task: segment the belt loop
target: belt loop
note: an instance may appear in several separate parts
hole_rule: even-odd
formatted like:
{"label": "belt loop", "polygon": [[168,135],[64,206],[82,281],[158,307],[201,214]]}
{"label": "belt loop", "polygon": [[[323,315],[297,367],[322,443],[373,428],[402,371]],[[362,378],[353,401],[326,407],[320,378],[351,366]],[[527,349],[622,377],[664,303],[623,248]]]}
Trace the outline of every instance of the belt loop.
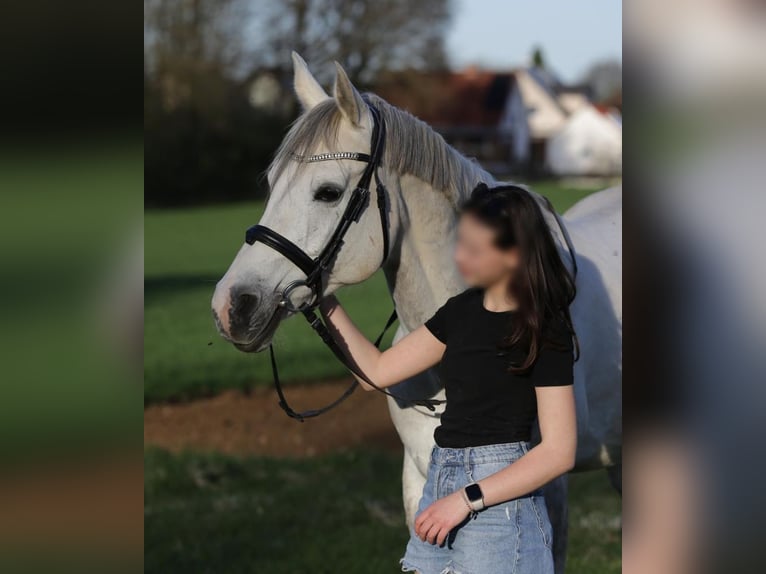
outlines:
{"label": "belt loop", "polygon": [[473,482],[473,479],[471,465],[471,447],[466,447],[464,450],[464,470],[470,482]]}

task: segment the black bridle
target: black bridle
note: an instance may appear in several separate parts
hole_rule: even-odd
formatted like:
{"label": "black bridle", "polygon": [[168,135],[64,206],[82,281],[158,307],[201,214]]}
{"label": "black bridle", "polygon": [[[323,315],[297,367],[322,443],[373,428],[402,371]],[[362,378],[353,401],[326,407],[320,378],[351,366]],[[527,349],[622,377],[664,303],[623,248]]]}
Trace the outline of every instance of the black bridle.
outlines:
{"label": "black bridle", "polygon": [[[385,138],[385,124],[378,110],[367,102],[373,121],[370,154],[351,152],[326,153],[307,156],[295,156],[295,160],[306,163],[339,160],[361,161],[367,164],[331,237],[318,256],[313,258],[291,241],[272,229],[262,225],[255,225],[246,231],[246,243],[250,245],[260,242],[278,252],[294,264],[306,275],[305,279],[291,282],[282,290],[280,305],[292,313],[300,312],[326,345],[345,367],[376,390],[403,402],[435,411],[435,407],[445,401],[432,399],[406,399],[379,387],[357,368],[347,356],[316,312],[323,293],[323,282],[326,271],[331,267],[344,242],[344,238],[352,223],[357,223],[370,202],[370,183],[375,177],[377,201],[383,237],[383,256],[381,266],[387,261],[389,252],[389,235],[385,188],[379,178],[378,169],[381,163]],[[279,397],[279,404],[289,417],[301,420],[318,416],[334,408],[352,394],[358,384],[356,379],[339,398],[321,408],[298,412],[290,407],[284,394],[279,377],[273,346],[269,345],[270,355],[275,387]],[[310,291],[310,297],[296,306],[290,298],[293,291],[305,288]],[[395,309],[374,344],[379,346],[385,333],[397,318]]]}

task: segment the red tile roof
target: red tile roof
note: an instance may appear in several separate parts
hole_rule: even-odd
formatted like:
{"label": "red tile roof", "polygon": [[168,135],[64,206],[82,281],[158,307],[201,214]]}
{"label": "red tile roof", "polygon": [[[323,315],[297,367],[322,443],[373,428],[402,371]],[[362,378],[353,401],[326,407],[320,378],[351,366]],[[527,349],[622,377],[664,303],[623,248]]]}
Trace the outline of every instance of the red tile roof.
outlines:
{"label": "red tile roof", "polygon": [[458,72],[399,72],[387,74],[376,83],[375,92],[392,104],[406,110],[426,122],[436,127],[485,127],[496,126],[499,122],[509,93],[514,82],[514,72],[496,72],[471,68]]}

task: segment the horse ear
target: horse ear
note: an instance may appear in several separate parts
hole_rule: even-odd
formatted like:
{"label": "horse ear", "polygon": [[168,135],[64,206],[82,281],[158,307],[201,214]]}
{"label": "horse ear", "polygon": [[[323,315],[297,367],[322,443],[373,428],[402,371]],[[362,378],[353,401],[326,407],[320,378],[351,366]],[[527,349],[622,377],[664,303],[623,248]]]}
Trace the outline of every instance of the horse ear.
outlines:
{"label": "horse ear", "polygon": [[319,103],[329,97],[313,76],[309,70],[306,63],[298,53],[293,50],[292,55],[294,70],[294,87],[296,95],[304,111],[311,109]]}
{"label": "horse ear", "polygon": [[347,119],[355,126],[361,126],[363,114],[366,105],[362,97],[352,84],[347,74],[341,65],[336,61],[335,63],[337,71],[334,88],[334,96],[340,110]]}

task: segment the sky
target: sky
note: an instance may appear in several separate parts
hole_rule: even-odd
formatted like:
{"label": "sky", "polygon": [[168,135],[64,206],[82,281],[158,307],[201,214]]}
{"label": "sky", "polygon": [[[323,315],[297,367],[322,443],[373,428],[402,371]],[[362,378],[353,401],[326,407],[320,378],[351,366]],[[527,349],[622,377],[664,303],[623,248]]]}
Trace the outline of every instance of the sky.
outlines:
{"label": "sky", "polygon": [[541,46],[548,65],[565,83],[579,81],[593,62],[608,59],[622,60],[622,0],[453,0],[455,6],[452,27],[448,34],[447,47],[453,67],[460,68],[474,64],[493,69],[503,69],[528,64],[534,46]]}

